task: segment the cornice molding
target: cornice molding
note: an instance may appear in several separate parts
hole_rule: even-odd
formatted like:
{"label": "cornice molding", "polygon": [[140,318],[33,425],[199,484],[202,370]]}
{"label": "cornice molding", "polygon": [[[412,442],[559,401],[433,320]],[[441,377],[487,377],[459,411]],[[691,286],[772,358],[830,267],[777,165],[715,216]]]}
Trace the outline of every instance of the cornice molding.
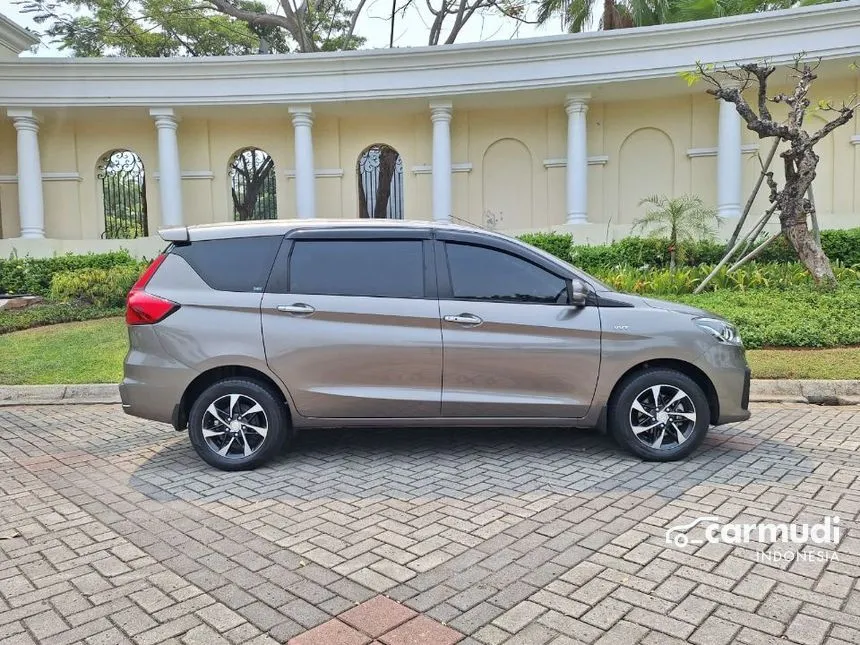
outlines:
{"label": "cornice molding", "polygon": [[[69,181],[82,182],[83,178],[78,172],[44,172],[42,175],[42,182],[61,181]],[[18,176],[17,175],[0,175],[0,184],[16,184],[18,181]]]}
{"label": "cornice molding", "polygon": [[387,99],[452,97],[455,103],[459,95],[554,88],[567,93],[595,91],[593,86],[647,79],[672,78],[698,60],[720,63],[767,59],[776,65],[791,61],[799,50],[816,59],[852,58],[860,55],[860,0],[847,0],[836,3],[697,22],[546,37],[427,47],[299,54],[161,59],[18,58],[0,62],[0,85],[6,107],[138,106],[169,105],[176,107],[199,105],[287,104],[293,105]]}
{"label": "cornice molding", "polygon": [[[340,178],[345,174],[342,168],[331,168],[329,169],[316,169],[314,174],[316,178]],[[283,172],[288,179],[294,179],[296,175],[295,169],[289,169]]]}
{"label": "cornice molding", "polygon": [[27,50],[40,42],[39,37],[1,14],[0,15],[0,46],[19,54]]}
{"label": "cornice molding", "polygon": [[[468,173],[472,171],[474,165],[470,162],[464,162],[462,163],[453,163],[451,166],[451,173]],[[414,175],[427,174],[432,174],[432,165],[418,165],[412,166],[411,171]]]}
{"label": "cornice molding", "polygon": [[[543,164],[545,168],[559,168],[566,167],[567,163],[567,158],[553,158],[543,160]],[[588,165],[597,165],[602,166],[607,164],[609,159],[608,155],[596,155],[587,157]]]}
{"label": "cornice molding", "polygon": [[[213,180],[215,176],[214,172],[206,170],[199,170],[195,171],[181,171],[181,178],[184,180]],[[160,172],[156,171],[152,173],[155,180],[160,182]]]}
{"label": "cornice molding", "polygon": [[[717,156],[718,152],[718,147],[709,147],[707,148],[694,148],[688,149],[686,153],[689,158]],[[759,144],[743,144],[741,147],[742,154],[753,154],[759,150]]]}

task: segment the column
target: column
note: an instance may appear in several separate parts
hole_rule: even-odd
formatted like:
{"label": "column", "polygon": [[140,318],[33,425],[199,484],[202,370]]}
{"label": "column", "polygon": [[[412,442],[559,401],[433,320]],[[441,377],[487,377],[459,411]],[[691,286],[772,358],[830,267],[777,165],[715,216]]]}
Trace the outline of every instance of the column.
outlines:
{"label": "column", "polygon": [[20,226],[20,238],[45,238],[44,215],[44,206],[42,186],[42,176],[38,136],[39,125],[38,120],[33,111],[28,109],[8,109],[7,114],[12,120],[17,133],[17,177]]}
{"label": "column", "polygon": [[172,108],[152,108],[149,112],[154,119],[157,130],[159,169],[159,184],[162,225],[166,227],[183,225],[181,186],[181,172],[177,134],[178,120]]}
{"label": "column", "polygon": [[588,172],[586,115],[588,107],[587,102],[590,95],[569,95],[565,104],[565,108],[568,118],[566,177],[566,198],[567,224],[582,224],[587,223],[588,198],[587,194]]}
{"label": "column", "polygon": [[721,217],[736,218],[740,216],[741,209],[742,176],[741,119],[733,103],[719,100],[719,119],[717,161],[717,212]]}
{"label": "column", "polygon": [[448,102],[430,103],[431,119],[433,126],[432,177],[432,209],[433,219],[437,221],[450,221],[452,214],[452,170],[450,124],[452,117],[452,104]]}
{"label": "column", "polygon": [[296,210],[298,218],[315,218],[315,171],[312,132],[313,114],[310,106],[292,106],[288,108],[294,128],[295,179],[296,183]]}

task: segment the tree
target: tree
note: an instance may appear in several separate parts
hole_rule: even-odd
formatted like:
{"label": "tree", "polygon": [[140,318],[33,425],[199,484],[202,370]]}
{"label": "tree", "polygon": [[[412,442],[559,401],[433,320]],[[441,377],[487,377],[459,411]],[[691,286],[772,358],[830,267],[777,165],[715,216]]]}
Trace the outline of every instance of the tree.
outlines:
{"label": "tree", "polygon": [[[813,109],[809,94],[818,64],[804,61],[802,56],[798,56],[790,67],[794,88],[789,94],[780,92],[770,97],[768,90],[768,80],[777,68],[767,63],[740,64],[735,68],[724,67],[719,69],[698,63],[696,71],[687,76],[689,83],[703,78],[711,87],[706,91],[717,99],[733,103],[750,131],[757,133],[760,139],[776,139],[789,145],[781,154],[784,168],[784,183],[781,189],[770,171],[764,175],[770,190],[771,212],[778,210],[782,234],[786,237],[817,284],[829,287],[835,286],[836,280],[827,257],[809,229],[808,219],[815,216],[814,204],[809,197],[819,158],[814,149],[815,145],[837,128],[851,121],[858,105],[856,96],[838,106],[829,100],[819,101]],[[808,132],[804,127],[804,120],[811,109],[834,116],[815,132]],[[788,112],[783,119],[772,114],[771,105],[785,106]],[[755,101],[750,104],[744,96],[744,91],[755,89]],[[728,259],[736,249],[730,249],[724,261]]]}
{"label": "tree", "polygon": [[244,149],[234,157],[230,167],[231,183],[231,194],[233,202],[235,220],[244,221],[256,219],[267,219],[276,214],[274,163],[272,157],[263,151],[255,148]]}
{"label": "tree", "polygon": [[[207,0],[24,0],[22,12],[33,14],[35,22],[46,25],[45,34],[62,49],[72,50],[78,57],[122,56],[143,57],[246,55],[260,53],[285,53],[297,48],[288,31],[278,24],[243,19],[220,11],[215,3]],[[317,0],[313,8],[305,13],[304,22],[313,50],[355,49],[365,41],[353,34],[353,16],[339,0]],[[266,14],[266,5],[260,0],[234,0],[231,4],[237,11],[253,16]]]}
{"label": "tree", "polygon": [[[35,22],[48,26],[44,33],[63,49],[71,49],[79,56],[187,56],[330,51],[356,49],[366,41],[356,34],[356,24],[368,7],[368,0],[277,0],[275,11],[261,0],[18,0],[25,12],[34,14]],[[519,22],[530,22],[526,16],[529,0],[424,0],[420,4],[415,0],[396,0],[389,20],[410,11],[429,11],[430,19],[427,44],[453,44],[469,21],[477,17],[495,14]]]}
{"label": "tree", "polygon": [[823,3],[841,1],[837,0],[602,0],[601,5],[595,0],[538,0],[538,23],[543,24],[554,16],[560,16],[568,31],[574,33],[584,31],[591,26],[596,12],[601,11],[597,25],[598,29],[607,30],[689,21],[694,21]]}
{"label": "tree", "polygon": [[648,205],[654,208],[633,222],[633,230],[647,232],[659,237],[667,237],[669,242],[670,268],[674,270],[677,261],[684,261],[686,246],[698,240],[713,238],[720,219],[713,210],[706,208],[699,197],[687,195],[675,198],[653,195],[640,201],[640,206]]}

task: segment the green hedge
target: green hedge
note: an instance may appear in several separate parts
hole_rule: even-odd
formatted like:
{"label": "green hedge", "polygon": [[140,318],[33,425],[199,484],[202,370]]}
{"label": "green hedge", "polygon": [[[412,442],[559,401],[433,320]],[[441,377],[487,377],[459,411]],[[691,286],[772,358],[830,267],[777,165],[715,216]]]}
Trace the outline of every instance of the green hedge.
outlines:
{"label": "green hedge", "polygon": [[[711,263],[692,267],[682,266],[673,271],[667,268],[645,268],[626,266],[594,269],[592,274],[618,291],[650,295],[681,294],[690,293],[709,275],[714,267]],[[722,266],[706,287],[707,291],[728,289],[738,291],[757,289],[783,290],[801,286],[813,286],[813,279],[804,266],[798,263],[776,262],[763,263],[751,262],[730,273],[727,266]],[[847,267],[834,262],[833,269],[838,283],[860,287],[860,267]]]}
{"label": "green hedge", "polygon": [[46,258],[36,258],[28,257],[0,260],[0,293],[24,293],[45,296],[50,295],[52,277],[57,273],[85,269],[97,269],[106,270],[118,266],[132,266],[139,267],[143,264],[124,250],[110,253],[77,255],[69,254]]}
{"label": "green hedge", "polygon": [[783,291],[757,290],[753,292],[721,291],[691,295],[660,296],[664,298],[699,307],[723,316],[738,326],[745,346],[749,348],[774,347],[828,347],[860,344],[860,288],[853,286],[840,286],[836,291],[828,292],[807,288],[797,288]]}
{"label": "green hedge", "polygon": [[[666,268],[669,262],[668,244],[665,239],[630,237],[605,245],[574,245],[571,234],[553,233],[539,233],[520,236],[522,240],[574,264],[584,270],[593,272],[599,269],[622,266]],[[821,233],[822,245],[830,260],[847,266],[860,265],[860,228],[843,230],[826,230]],[[701,264],[716,264],[725,253],[725,242],[702,241],[688,248],[684,265],[695,266]],[[760,263],[777,262],[797,262],[796,255],[783,237],[772,245],[757,258]]]}
{"label": "green hedge", "polygon": [[83,305],[76,303],[46,303],[17,310],[0,310],[0,334],[53,324],[88,320],[123,315],[125,307],[99,307]]}
{"label": "green hedge", "polygon": [[142,268],[139,264],[116,265],[108,269],[90,268],[60,272],[53,276],[50,295],[53,300],[61,302],[73,302],[100,307],[120,307],[124,304],[127,294],[142,272]]}

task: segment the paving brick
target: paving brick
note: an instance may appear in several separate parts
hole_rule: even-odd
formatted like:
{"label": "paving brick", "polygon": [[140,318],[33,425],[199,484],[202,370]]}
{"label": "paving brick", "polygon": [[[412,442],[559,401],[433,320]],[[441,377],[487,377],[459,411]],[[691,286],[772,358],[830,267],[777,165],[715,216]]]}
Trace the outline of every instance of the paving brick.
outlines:
{"label": "paving brick", "polygon": [[855,619],[860,613],[860,539],[848,532],[838,547],[841,562],[782,564],[757,561],[753,548],[723,544],[677,549],[663,544],[665,527],[699,516],[716,515],[736,521],[813,519],[832,511],[848,518],[860,512],[849,446],[860,445],[860,409],[793,406],[757,407],[750,422],[715,428],[693,459],[668,465],[646,464],[627,456],[599,434],[532,430],[524,443],[522,431],[495,428],[459,433],[429,430],[340,431],[302,434],[289,458],[248,473],[216,473],[197,459],[185,441],[156,424],[122,415],[117,406],[0,407],[1,449],[0,493],[5,493],[4,517],[23,537],[0,542],[0,639],[35,637],[37,622],[43,631],[40,645],[129,641],[126,629],[142,642],[185,643],[203,642],[265,645],[286,641],[383,592],[465,635],[464,644],[637,642],[664,645],[681,641],[771,643],[783,637],[810,644],[830,639],[834,645],[860,641]]}
{"label": "paving brick", "polygon": [[415,611],[401,604],[382,596],[377,596],[341,614],[338,619],[374,638],[379,637],[417,615]]}

